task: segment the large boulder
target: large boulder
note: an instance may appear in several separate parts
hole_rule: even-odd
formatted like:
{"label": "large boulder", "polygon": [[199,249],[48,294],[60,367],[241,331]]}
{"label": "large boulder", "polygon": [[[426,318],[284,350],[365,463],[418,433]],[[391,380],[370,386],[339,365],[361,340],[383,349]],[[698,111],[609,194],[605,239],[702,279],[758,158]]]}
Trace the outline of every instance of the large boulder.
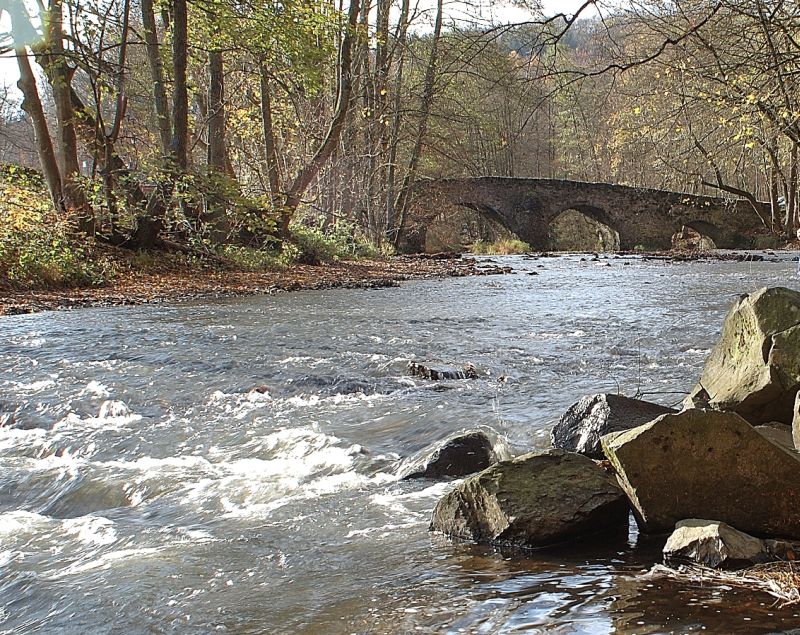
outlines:
{"label": "large boulder", "polygon": [[774,559],[770,554],[764,541],[737,530],[725,523],[709,520],[690,519],[678,522],[675,529],[668,539],[663,549],[664,560],[668,564],[690,562],[713,568],[734,568],[767,562]]}
{"label": "large boulder", "polygon": [[492,431],[476,430],[459,434],[439,442],[425,449],[405,461],[399,469],[402,479],[423,478],[438,479],[452,477],[461,477],[481,471],[502,460],[510,458],[510,453],[506,444]]}
{"label": "large boulder", "polygon": [[616,470],[619,482],[628,495],[640,526],[644,532],[667,532],[679,521],[688,518],[709,517],[729,524],[743,531],[766,536],[800,537],[800,455],[772,442],[735,413],[708,410],[690,409],[677,414],[663,415],[654,421],[629,431],[605,436],[602,440],[604,452]]}
{"label": "large boulder", "polygon": [[554,447],[573,452],[581,453],[593,458],[603,458],[600,438],[606,434],[630,429],[651,421],[661,415],[676,411],[667,407],[619,395],[603,393],[584,397],[570,407],[551,431],[551,440]]}
{"label": "large boulder", "polygon": [[615,532],[627,537],[628,517],[628,504],[624,494],[611,475],[587,457],[558,450],[551,450],[542,454],[526,454],[509,461],[503,461],[464,481],[442,498],[435,507],[430,528],[455,537],[492,545],[528,548],[540,548],[578,539]]}
{"label": "large boulder", "polygon": [[784,288],[765,288],[739,298],[726,317],[720,339],[707,359],[699,382],[685,403],[686,407],[707,406],[715,409],[735,411],[753,424],[774,421],[792,424],[794,400],[800,386],[800,292]]}

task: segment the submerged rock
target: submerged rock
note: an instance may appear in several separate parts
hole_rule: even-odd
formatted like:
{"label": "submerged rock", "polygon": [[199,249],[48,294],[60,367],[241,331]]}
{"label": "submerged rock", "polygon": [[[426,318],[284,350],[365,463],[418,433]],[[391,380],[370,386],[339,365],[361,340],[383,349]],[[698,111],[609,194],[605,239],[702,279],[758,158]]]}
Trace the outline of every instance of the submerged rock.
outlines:
{"label": "submerged rock", "polygon": [[456,435],[433,445],[407,460],[400,469],[403,479],[462,477],[485,469],[501,460],[510,459],[510,453],[506,444],[492,431],[475,430]]}
{"label": "submerged rock", "polygon": [[619,395],[603,393],[584,397],[570,407],[551,431],[551,440],[554,447],[600,459],[604,457],[599,439],[604,435],[633,428],[648,422],[663,414],[676,411],[667,407]]}
{"label": "submerged rock", "polygon": [[690,562],[713,568],[736,568],[766,562],[774,559],[769,553],[764,541],[737,530],[725,523],[717,521],[694,519],[679,521],[663,549],[664,560],[668,565],[683,562]]}
{"label": "submerged rock", "polygon": [[619,482],[628,495],[641,529],[647,532],[669,531],[680,521],[688,518],[709,517],[727,523],[741,530],[759,535],[800,538],[800,456],[770,441],[735,413],[690,409],[677,414],[666,414],[652,422],[628,431],[605,436],[602,440],[604,452],[615,468]]}
{"label": "submerged rock", "polygon": [[527,454],[508,461],[503,461],[464,481],[442,498],[435,507],[430,529],[455,537],[492,545],[528,548],[539,548],[615,532],[627,537],[628,517],[628,504],[624,494],[611,475],[589,458],[560,450],[551,450],[542,454]]}
{"label": "submerged rock", "polygon": [[734,411],[753,424],[774,421],[788,424],[792,423],[794,400],[800,386],[800,292],[782,288],[764,288],[752,294],[741,297],[734,305],[725,319],[721,336],[707,360],[699,383],[685,402],[686,407],[700,407],[707,405],[715,409]]}
{"label": "submerged rock", "polygon": [[477,379],[479,376],[477,371],[472,364],[468,364],[464,365],[463,369],[437,369],[415,362],[409,362],[408,367],[408,373],[412,376],[430,380],[448,380]]}
{"label": "submerged rock", "polygon": [[130,416],[132,414],[130,408],[123,401],[115,400],[106,400],[101,403],[98,414],[98,418],[104,419],[107,418],[117,418]]}

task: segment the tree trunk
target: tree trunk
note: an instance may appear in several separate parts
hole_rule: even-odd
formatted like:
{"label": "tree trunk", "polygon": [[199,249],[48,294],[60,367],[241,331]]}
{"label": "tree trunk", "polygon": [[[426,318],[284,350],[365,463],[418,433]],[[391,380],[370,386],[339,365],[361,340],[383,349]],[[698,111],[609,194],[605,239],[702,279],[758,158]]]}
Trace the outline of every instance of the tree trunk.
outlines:
{"label": "tree trunk", "polygon": [[153,107],[156,117],[162,155],[166,158],[170,153],[171,136],[169,108],[166,93],[162,58],[158,38],[153,5],[153,0],[140,0],[142,19],[147,56],[151,79],[153,83]]}
{"label": "tree trunk", "polygon": [[410,199],[411,189],[415,180],[426,134],[430,112],[434,95],[434,88],[438,58],[438,48],[442,29],[443,9],[443,0],[437,0],[437,10],[428,63],[426,70],[420,109],[420,119],[414,144],[402,186],[394,205],[396,214],[400,217],[395,236],[395,247],[404,227]]}
{"label": "tree trunk", "polygon": [[214,50],[208,54],[208,141],[207,159],[208,167],[224,173],[226,169],[226,149],[225,136],[224,75],[222,51]]}
{"label": "tree trunk", "polygon": [[174,73],[174,81],[172,114],[173,118],[172,127],[171,153],[175,168],[180,172],[185,172],[188,168],[188,96],[187,77],[188,55],[188,23],[187,4],[186,0],[173,0],[172,5],[172,50]]}
{"label": "tree trunk", "polygon": [[781,224],[779,199],[779,183],[775,168],[770,165],[769,170],[770,198],[771,217],[770,220],[773,231]]}
{"label": "tree trunk", "polygon": [[16,54],[20,75],[17,85],[23,95],[21,107],[31,118],[34,132],[37,154],[45,181],[55,209],[63,212],[63,195],[60,171],[52,141],[38,91],[35,76],[31,68],[27,50],[23,47],[17,47]]}
{"label": "tree trunk", "polygon": [[280,230],[283,237],[287,236],[290,221],[309,185],[332,154],[341,136],[349,109],[353,86],[352,69],[352,55],[353,41],[356,36],[360,4],[359,0],[353,0],[349,6],[348,19],[339,52],[337,91],[337,98],[333,118],[324,139],[312,158],[300,171],[289,187],[286,194],[284,210],[281,217]]}
{"label": "tree trunk", "polygon": [[270,192],[270,196],[273,207],[279,205],[280,178],[279,164],[272,117],[272,111],[271,94],[268,74],[265,62],[261,61],[260,66],[260,96],[263,134],[264,138],[264,149]]}
{"label": "tree trunk", "polygon": [[226,212],[227,204],[223,183],[227,165],[227,153],[225,139],[225,130],[226,126],[224,102],[224,74],[223,55],[220,50],[211,50],[208,56],[208,103],[207,130],[208,134],[207,161],[211,181],[209,190],[206,195],[207,211],[206,221],[211,229],[211,239],[218,243],[225,240],[230,230]]}
{"label": "tree trunk", "polygon": [[62,0],[51,0],[47,17],[47,30],[44,44],[37,57],[44,70],[52,90],[58,126],[58,155],[64,202],[67,208],[76,214],[79,229],[93,236],[95,229],[87,201],[79,182],[81,174],[78,157],[78,146],[75,125],[75,114],[72,106],[71,93],[74,70],[68,63],[63,42],[64,37],[63,28]]}
{"label": "tree trunk", "polygon": [[788,182],[788,190],[786,200],[786,210],[784,228],[785,236],[791,239],[795,238],[794,234],[796,225],[797,209],[798,202],[797,198],[798,176],[798,142],[792,142],[790,157],[790,170]]}
{"label": "tree trunk", "polygon": [[391,131],[388,142],[388,150],[385,203],[386,207],[386,226],[387,238],[392,244],[396,244],[396,235],[394,235],[398,225],[395,204],[395,185],[397,169],[397,158],[400,133],[403,77],[404,73],[405,53],[404,49],[406,42],[410,4],[410,0],[403,0],[401,7],[401,13],[398,24],[397,35],[395,39],[395,45],[401,48],[396,77]]}

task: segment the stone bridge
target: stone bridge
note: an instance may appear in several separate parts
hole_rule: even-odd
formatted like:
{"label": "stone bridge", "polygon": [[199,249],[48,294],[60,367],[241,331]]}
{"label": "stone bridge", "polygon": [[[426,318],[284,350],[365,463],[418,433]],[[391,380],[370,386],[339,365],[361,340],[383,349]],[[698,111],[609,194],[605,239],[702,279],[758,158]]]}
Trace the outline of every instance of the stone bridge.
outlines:
{"label": "stone bridge", "polygon": [[546,179],[495,177],[419,181],[414,187],[413,200],[398,244],[408,251],[424,251],[427,228],[458,206],[468,208],[498,222],[534,249],[548,249],[549,224],[564,211],[573,209],[617,231],[621,250],[631,250],[638,246],[653,250],[670,248],[672,235],[687,226],[711,238],[719,248],[740,248],[752,246],[754,235],[764,232],[764,227],[754,209],[747,201],[711,197],[609,184]]}

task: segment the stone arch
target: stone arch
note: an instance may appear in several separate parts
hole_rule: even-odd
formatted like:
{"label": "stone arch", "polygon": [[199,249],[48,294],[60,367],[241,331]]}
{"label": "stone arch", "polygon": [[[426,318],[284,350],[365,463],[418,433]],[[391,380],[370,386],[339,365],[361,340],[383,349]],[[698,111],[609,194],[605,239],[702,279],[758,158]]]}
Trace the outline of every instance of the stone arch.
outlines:
{"label": "stone arch", "polygon": [[507,239],[523,239],[518,234],[513,219],[509,222],[508,216],[489,204],[461,199],[446,203],[441,207],[438,214],[430,219],[427,225],[424,249],[429,252],[459,250],[466,249],[479,240],[490,242]]}
{"label": "stone arch", "polygon": [[684,223],[678,236],[677,240],[673,237],[672,244],[676,249],[681,247],[680,241],[686,239],[690,247],[694,243],[694,248],[703,249],[715,249],[718,244],[724,239],[720,228],[713,224],[703,220],[693,220]]}
{"label": "stone arch", "polygon": [[620,235],[608,213],[601,208],[589,205],[579,204],[563,208],[551,218],[547,226],[548,242],[548,249],[559,251],[573,251],[612,252],[620,250]]}

